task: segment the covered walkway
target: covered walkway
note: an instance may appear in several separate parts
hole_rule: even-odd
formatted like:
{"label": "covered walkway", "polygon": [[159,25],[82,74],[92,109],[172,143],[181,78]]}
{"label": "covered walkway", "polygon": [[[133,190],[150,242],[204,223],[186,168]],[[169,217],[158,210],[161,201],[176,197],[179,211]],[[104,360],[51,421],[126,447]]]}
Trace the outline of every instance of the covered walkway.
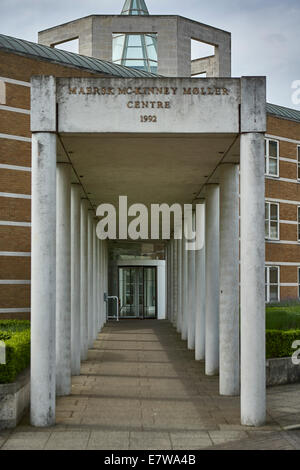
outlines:
{"label": "covered walkway", "polygon": [[266,426],[258,429],[240,426],[239,397],[220,397],[218,389],[218,377],[205,376],[203,362],[194,361],[194,352],[189,350],[168,321],[144,321],[136,320],[107,324],[89,352],[87,361],[82,362],[81,375],[72,378],[72,392],[70,396],[57,398],[56,426],[49,428],[37,428],[30,426],[28,417],[12,433],[0,433],[0,447],[7,449],[138,449],[190,450],[208,448],[225,448],[300,449],[300,432],[286,432],[283,427],[300,422],[299,385],[276,387],[268,390],[268,417]]}

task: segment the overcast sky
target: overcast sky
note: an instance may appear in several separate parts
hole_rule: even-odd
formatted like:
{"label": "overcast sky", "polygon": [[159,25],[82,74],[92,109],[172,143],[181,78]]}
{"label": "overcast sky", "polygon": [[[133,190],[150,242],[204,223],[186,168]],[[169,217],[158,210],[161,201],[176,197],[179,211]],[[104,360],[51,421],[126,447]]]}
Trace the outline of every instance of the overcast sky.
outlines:
{"label": "overcast sky", "polygon": [[[300,0],[211,0],[207,1],[197,0],[146,0],[150,14],[175,14],[187,17],[228,31],[232,33],[232,42],[233,54],[232,58],[233,76],[250,75],[267,75],[268,81],[268,101],[274,103],[295,108],[300,110],[300,105],[292,104],[292,82],[300,79]],[[0,33],[37,42],[37,31],[45,29],[78,18],[92,14],[119,14],[125,0],[0,0]]]}

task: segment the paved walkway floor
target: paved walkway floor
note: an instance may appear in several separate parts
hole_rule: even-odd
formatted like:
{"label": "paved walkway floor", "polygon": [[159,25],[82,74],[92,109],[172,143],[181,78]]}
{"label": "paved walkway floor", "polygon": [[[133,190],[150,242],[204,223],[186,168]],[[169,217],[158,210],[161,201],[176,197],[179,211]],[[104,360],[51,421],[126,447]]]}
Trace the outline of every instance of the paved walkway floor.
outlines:
{"label": "paved walkway floor", "polygon": [[286,430],[286,428],[300,424],[300,384],[268,388],[268,421],[264,428],[249,428],[240,426],[239,397],[220,397],[218,393],[218,378],[204,376],[204,363],[194,361],[194,353],[186,349],[186,344],[167,321],[133,321],[107,324],[88,354],[88,360],[82,363],[81,375],[72,379],[72,395],[57,399],[57,423],[55,427],[42,429],[30,427],[28,417],[13,431],[0,433],[0,449],[98,449],[115,450],[122,449],[143,450],[248,449],[300,449],[300,430]]}

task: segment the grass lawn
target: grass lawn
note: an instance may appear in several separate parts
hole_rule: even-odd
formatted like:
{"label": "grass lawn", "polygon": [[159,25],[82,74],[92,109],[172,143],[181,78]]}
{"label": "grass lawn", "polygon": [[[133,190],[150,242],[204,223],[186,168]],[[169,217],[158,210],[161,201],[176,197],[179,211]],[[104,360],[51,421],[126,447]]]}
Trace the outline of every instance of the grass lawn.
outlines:
{"label": "grass lawn", "polygon": [[266,328],[274,330],[287,330],[300,329],[300,304],[296,304],[294,305],[279,305],[267,306],[266,311]]}

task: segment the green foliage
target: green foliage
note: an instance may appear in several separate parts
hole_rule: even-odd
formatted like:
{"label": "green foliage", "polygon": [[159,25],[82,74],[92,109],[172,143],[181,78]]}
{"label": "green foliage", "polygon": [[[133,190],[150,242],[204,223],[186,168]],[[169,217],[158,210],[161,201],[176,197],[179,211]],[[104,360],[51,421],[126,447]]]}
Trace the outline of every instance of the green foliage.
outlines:
{"label": "green foliage", "polygon": [[30,321],[2,320],[0,323],[0,340],[5,342],[6,348],[6,364],[0,364],[0,383],[9,383],[13,382],[18,374],[29,366],[30,362]]}
{"label": "green foliage", "polygon": [[7,333],[3,332],[0,331],[0,341],[4,341],[10,339],[11,335]]}
{"label": "green foliage", "polygon": [[266,354],[267,358],[291,357],[295,351],[292,347],[293,342],[300,339],[300,330],[290,330],[286,331],[280,330],[266,330]]}
{"label": "green foliage", "polygon": [[30,321],[28,320],[0,320],[0,333],[7,332],[11,333],[12,332],[16,332],[23,331],[29,329],[30,329]]}
{"label": "green foliage", "polygon": [[266,312],[266,328],[272,330],[291,330],[300,329],[300,306],[298,303],[297,305],[283,306],[279,305],[277,306],[267,307]]}

